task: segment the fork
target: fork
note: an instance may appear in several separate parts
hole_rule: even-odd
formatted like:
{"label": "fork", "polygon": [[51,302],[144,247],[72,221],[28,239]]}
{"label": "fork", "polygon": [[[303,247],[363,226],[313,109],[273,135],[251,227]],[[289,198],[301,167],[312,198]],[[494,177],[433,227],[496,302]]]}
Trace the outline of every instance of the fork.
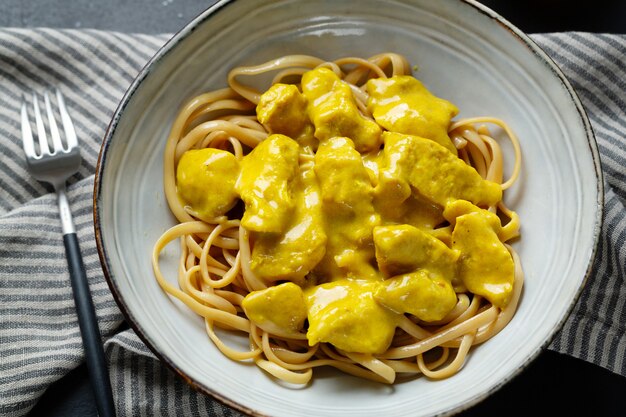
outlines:
{"label": "fork", "polygon": [[29,171],[35,179],[51,184],[56,192],[62,227],[63,237],[78,321],[86,357],[87,367],[95,397],[98,412],[101,417],[109,417],[115,414],[111,387],[96,315],[90,292],[77,236],[74,226],[66,191],[66,182],[69,177],[78,171],[81,161],[81,156],[73,124],[60,91],[56,89],[57,102],[66,141],[66,147],[63,143],[48,94],[44,93],[44,102],[51,139],[52,150],[49,145],[44,122],[37,95],[33,92],[33,109],[38,141],[35,143],[27,109],[26,101],[23,96],[21,116],[23,146]]}

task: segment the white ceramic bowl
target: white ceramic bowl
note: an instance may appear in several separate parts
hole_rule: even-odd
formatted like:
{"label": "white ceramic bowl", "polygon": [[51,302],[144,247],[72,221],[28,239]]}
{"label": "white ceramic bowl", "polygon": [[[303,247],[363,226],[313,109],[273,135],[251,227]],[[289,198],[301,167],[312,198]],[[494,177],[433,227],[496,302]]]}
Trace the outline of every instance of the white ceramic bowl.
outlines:
{"label": "white ceramic bowl", "polygon": [[[601,223],[602,185],[598,151],[587,117],[573,89],[555,64],[527,37],[495,13],[476,3],[458,0],[362,1],[316,0],[222,1],[195,19],[161,49],[133,83],[116,111],[103,143],[95,184],[95,221],[98,247],[109,286],[132,327],[159,358],[201,391],[249,414],[285,416],[417,416],[453,414],[480,401],[513,377],[537,355],[561,325],[580,292],[590,268]],[[435,94],[456,103],[463,116],[493,115],[506,120],[519,135],[524,158],[520,181],[506,193],[506,201],[522,218],[522,238],[514,245],[520,254],[526,278],[522,300],[514,319],[498,336],[473,349],[460,373],[441,382],[420,378],[390,386],[369,383],[332,370],[317,370],[311,385],[297,390],[276,382],[255,366],[226,360],[207,338],[202,320],[162,291],[153,276],[150,261],[151,248],[162,232],[175,223],[164,200],[162,188],[162,153],[172,120],[183,102],[201,92],[226,86],[226,74],[233,66],[258,63],[289,53],[310,54],[332,59],[344,56],[369,56],[389,50],[404,54],[420,69],[416,74]],[[178,248],[170,244],[161,262],[173,281]],[[511,149],[505,146],[507,160],[512,164]],[[245,341],[233,337],[233,342],[245,345]]]}

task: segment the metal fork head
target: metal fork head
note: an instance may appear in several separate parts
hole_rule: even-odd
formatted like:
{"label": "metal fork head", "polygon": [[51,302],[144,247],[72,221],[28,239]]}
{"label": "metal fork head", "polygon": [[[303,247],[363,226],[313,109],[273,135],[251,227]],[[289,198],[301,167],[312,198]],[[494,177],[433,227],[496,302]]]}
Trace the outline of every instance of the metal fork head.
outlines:
{"label": "metal fork head", "polygon": [[[37,94],[33,93],[33,110],[37,134],[37,144],[33,134],[26,101],[24,96],[21,109],[22,140],[27,163],[30,173],[38,180],[50,183],[57,189],[63,186],[68,178],[78,170],[81,162],[80,152],[74,127],[66,107],[63,97],[57,88],[56,92],[57,104],[64,132],[65,144],[64,146],[48,93],[44,93],[44,105],[49,129],[47,133]],[[51,144],[48,140],[48,132],[51,138]]]}

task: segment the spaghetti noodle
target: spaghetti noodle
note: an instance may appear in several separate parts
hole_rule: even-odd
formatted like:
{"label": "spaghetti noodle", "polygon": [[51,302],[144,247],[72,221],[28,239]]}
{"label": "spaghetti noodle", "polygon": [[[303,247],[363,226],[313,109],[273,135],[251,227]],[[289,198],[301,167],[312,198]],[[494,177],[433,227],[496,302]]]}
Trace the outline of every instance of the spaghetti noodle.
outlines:
{"label": "spaghetti noodle", "polygon": [[[257,233],[243,226],[241,204],[223,213],[201,212],[182,201],[177,190],[177,165],[188,150],[210,148],[229,151],[239,162],[272,134],[254,112],[264,94],[241,82],[241,78],[275,73],[271,84],[299,85],[303,76],[314,69],[327,68],[349,88],[361,118],[373,122],[371,79],[383,80],[410,74],[410,67],[405,58],[397,54],[385,53],[367,59],[345,58],[330,62],[315,57],[300,55],[285,56],[257,66],[235,68],[228,75],[229,87],[200,95],[190,100],[180,111],[173,124],[164,152],[164,192],[171,211],[179,223],[167,230],[155,244],[151,259],[156,279],[165,292],[178,299],[204,319],[208,336],[226,357],[239,361],[251,360],[274,377],[291,383],[304,384],[311,380],[313,368],[330,366],[355,376],[385,383],[393,383],[398,375],[424,374],[428,378],[447,378],[461,368],[472,346],[482,343],[497,334],[511,319],[518,305],[523,284],[523,275],[518,255],[507,242],[519,236],[519,217],[506,206],[501,197],[478,210],[498,215],[505,225],[497,229],[497,236],[509,255],[514,266],[511,290],[505,301],[490,301],[486,297],[471,292],[464,283],[453,282],[456,300],[441,318],[424,320],[411,313],[395,314],[391,343],[381,352],[350,352],[324,340],[314,341],[307,339],[306,324],[300,329],[261,326],[245,314],[242,304],[250,292],[265,290],[279,283],[258,276],[251,264]],[[483,180],[496,184],[499,192],[508,189],[519,176],[521,160],[518,140],[506,123],[493,117],[479,117],[449,122],[446,133],[460,160],[473,167]],[[159,254],[173,240],[180,240],[181,253],[178,268],[178,286],[172,284],[163,276],[159,264]],[[503,179],[504,160],[500,146],[486,126],[495,125],[504,131],[513,144],[515,159],[510,179]],[[239,332],[249,337],[250,348],[244,351],[236,350],[222,341],[216,329]],[[303,170],[315,164],[317,142],[302,140],[297,162]],[[430,234],[448,246],[452,245],[453,217],[431,228]],[[355,141],[355,147],[363,146],[363,164],[369,168],[376,165],[365,159],[388,146]],[[313,280],[317,285],[332,280],[322,273],[312,273],[295,282],[304,287],[311,284],[309,275],[316,275]],[[379,167],[375,166],[369,173],[376,184]],[[308,326],[315,324],[309,316]]]}

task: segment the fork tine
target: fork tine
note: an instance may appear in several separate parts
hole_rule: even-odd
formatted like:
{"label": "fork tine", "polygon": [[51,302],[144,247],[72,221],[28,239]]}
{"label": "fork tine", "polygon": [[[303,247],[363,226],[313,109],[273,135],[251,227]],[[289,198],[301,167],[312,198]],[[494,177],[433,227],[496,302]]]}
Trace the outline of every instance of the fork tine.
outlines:
{"label": "fork tine", "polygon": [[34,92],[33,95],[33,104],[34,110],[37,129],[37,133],[40,147],[40,152],[42,155],[49,154],[50,152],[47,139],[46,132],[39,106],[37,96]]}
{"label": "fork tine", "polygon": [[22,138],[24,150],[27,157],[34,158],[35,156],[34,140],[28,114],[26,102],[24,96],[22,96],[21,117]]}
{"label": "fork tine", "polygon": [[50,130],[51,138],[52,136],[53,153],[59,152],[63,152],[63,145],[60,136],[58,127],[56,121],[55,116],[52,110],[49,97],[46,91],[44,94],[44,99]]}
{"label": "fork tine", "polygon": [[78,146],[77,139],[73,123],[67,111],[64,99],[59,89],[56,89],[56,94],[63,126],[64,127],[65,135],[69,150],[70,150]]}

